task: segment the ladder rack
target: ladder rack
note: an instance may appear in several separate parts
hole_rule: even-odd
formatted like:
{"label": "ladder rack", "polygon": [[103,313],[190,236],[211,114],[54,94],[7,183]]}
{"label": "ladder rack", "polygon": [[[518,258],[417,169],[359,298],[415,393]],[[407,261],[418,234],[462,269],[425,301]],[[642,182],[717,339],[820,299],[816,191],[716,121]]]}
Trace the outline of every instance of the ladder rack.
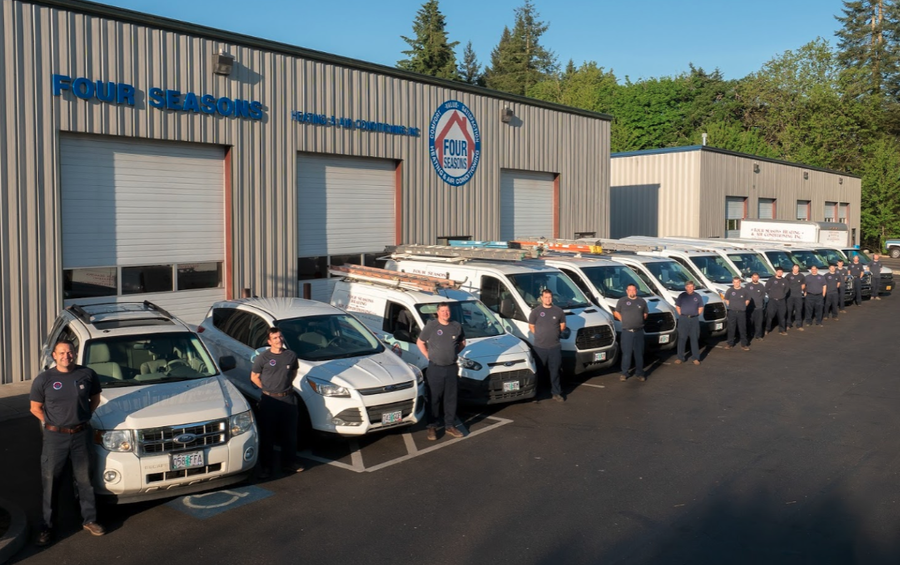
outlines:
{"label": "ladder rack", "polygon": [[371,267],[352,265],[345,265],[341,266],[333,266],[329,269],[332,274],[354,280],[363,281],[396,288],[403,288],[409,290],[419,290],[429,292],[435,292],[448,289],[459,289],[462,284],[456,281],[423,275],[418,275]]}
{"label": "ladder rack", "polygon": [[399,245],[394,249],[394,254],[403,255],[413,258],[417,257],[436,258],[445,260],[464,261],[468,259],[481,259],[499,261],[520,261],[526,259],[539,257],[541,252],[535,249],[504,249],[477,247],[446,246],[434,245]]}
{"label": "ladder rack", "polygon": [[564,253],[576,253],[599,254],[613,252],[630,252],[635,253],[641,251],[659,251],[661,246],[629,243],[611,239],[581,239],[577,240],[571,239],[520,238],[510,242],[525,247],[529,247]]}

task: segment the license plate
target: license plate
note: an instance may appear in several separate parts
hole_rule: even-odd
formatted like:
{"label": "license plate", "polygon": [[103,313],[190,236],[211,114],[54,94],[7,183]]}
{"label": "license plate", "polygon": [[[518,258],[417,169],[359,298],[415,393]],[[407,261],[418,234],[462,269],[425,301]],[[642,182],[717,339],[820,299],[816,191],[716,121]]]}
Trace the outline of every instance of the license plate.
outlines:
{"label": "license plate", "polygon": [[170,455],[171,461],[171,470],[187,469],[201,467],[205,466],[203,451],[196,451],[198,452],[193,452],[174,454]]}
{"label": "license plate", "polygon": [[715,326],[715,330],[721,330],[723,327],[723,323],[716,323]]}
{"label": "license plate", "polygon": [[606,360],[606,352],[598,352],[593,354],[593,360],[596,361],[602,361]]}
{"label": "license plate", "polygon": [[660,335],[659,338],[659,342],[660,344],[669,343],[670,339],[670,335]]}
{"label": "license plate", "polygon": [[503,382],[503,392],[507,392],[518,391],[520,390],[520,381],[511,381],[509,382]]}
{"label": "license plate", "polygon": [[400,410],[386,413],[382,413],[382,424],[386,425],[398,423],[402,421],[402,411]]}

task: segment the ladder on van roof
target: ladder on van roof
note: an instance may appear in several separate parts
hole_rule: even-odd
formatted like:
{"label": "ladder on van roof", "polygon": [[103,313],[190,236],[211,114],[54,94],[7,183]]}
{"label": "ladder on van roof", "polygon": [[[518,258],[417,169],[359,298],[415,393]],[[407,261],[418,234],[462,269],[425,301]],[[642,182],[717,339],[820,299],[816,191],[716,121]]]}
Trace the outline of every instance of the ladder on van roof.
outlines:
{"label": "ladder on van roof", "polygon": [[537,248],[549,251],[578,254],[600,254],[614,252],[625,252],[636,253],[640,251],[656,251],[661,250],[659,246],[643,244],[627,243],[611,239],[557,239],[534,238],[519,238],[509,242],[520,246]]}
{"label": "ladder on van roof", "polygon": [[436,259],[450,262],[455,261],[461,262],[471,259],[477,259],[497,261],[521,261],[526,259],[539,257],[541,252],[535,249],[519,249],[478,247],[476,242],[468,242],[472,245],[466,247],[458,246],[420,245],[413,244],[396,246],[392,251],[393,256],[401,255],[405,258],[416,259]]}
{"label": "ladder on van roof", "polygon": [[453,280],[423,275],[418,275],[371,267],[352,265],[345,265],[341,266],[332,266],[330,270],[331,274],[358,281],[367,282],[394,288],[403,288],[409,290],[417,290],[429,292],[436,292],[449,289],[460,289],[461,283]]}

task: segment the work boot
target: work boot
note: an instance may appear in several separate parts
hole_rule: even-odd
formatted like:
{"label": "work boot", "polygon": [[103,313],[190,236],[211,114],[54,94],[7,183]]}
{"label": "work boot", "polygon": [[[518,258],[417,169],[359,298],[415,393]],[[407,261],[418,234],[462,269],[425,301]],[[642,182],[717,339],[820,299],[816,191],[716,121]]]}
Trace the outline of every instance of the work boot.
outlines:
{"label": "work boot", "polygon": [[101,536],[105,535],[106,531],[99,523],[95,522],[88,522],[90,523],[84,524],[83,529],[89,531],[92,535],[97,536]]}
{"label": "work boot", "polygon": [[436,428],[433,426],[429,426],[427,429],[427,436],[426,436],[428,441],[436,441],[437,439]]}
{"label": "work boot", "polygon": [[446,433],[451,436],[455,438],[460,438],[464,437],[464,434],[458,430],[455,426],[451,426],[446,428]]}

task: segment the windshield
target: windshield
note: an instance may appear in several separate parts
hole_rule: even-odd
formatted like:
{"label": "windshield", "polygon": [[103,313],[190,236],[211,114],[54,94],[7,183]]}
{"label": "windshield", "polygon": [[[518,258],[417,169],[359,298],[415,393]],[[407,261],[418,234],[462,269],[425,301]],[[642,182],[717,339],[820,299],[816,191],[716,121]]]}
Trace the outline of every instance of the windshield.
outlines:
{"label": "windshield", "polygon": [[750,277],[754,272],[758,273],[761,278],[769,278],[775,276],[758,253],[750,252],[737,252],[733,253],[728,253],[728,257],[739,269],[743,277]]}
{"label": "windshield", "polygon": [[281,330],[289,349],[295,352],[299,358],[309,361],[320,361],[371,355],[382,352],[384,348],[371,332],[352,316],[345,314],[312,316],[278,321],[275,325]]}
{"label": "windshield", "polygon": [[690,260],[700,271],[706,278],[713,282],[720,283],[731,283],[734,276],[738,276],[738,273],[729,265],[725,259],[717,255],[703,255],[699,256],[689,256]]}
{"label": "windshield", "polygon": [[644,297],[651,296],[652,293],[645,283],[628,267],[616,265],[617,266],[600,266],[581,268],[582,271],[601,294],[607,298],[620,298],[626,296],[626,289],[628,285],[633,284],[637,287],[637,295]]}
{"label": "windshield", "polygon": [[867,264],[870,262],[870,258],[863,252],[859,250],[855,249],[849,249],[845,251],[851,264],[854,256],[859,256],[859,262],[862,264]]}
{"label": "windshield", "polygon": [[83,364],[97,373],[104,387],[135,386],[215,376],[218,372],[207,350],[195,334],[188,332],[174,332],[135,336],[124,336],[95,339],[87,342],[83,358]]}
{"label": "windshield", "polygon": [[781,267],[785,273],[791,272],[794,265],[802,266],[790,253],[782,251],[766,251],[765,254],[769,259],[775,268]]}
{"label": "windshield", "polygon": [[826,248],[821,249],[816,249],[816,252],[827,261],[828,264],[834,264],[836,265],[839,260],[844,262],[846,265],[847,261],[845,256],[839,251],[834,249]]}
{"label": "windshield", "polygon": [[[451,320],[459,322],[462,326],[467,339],[497,336],[505,333],[502,326],[493,313],[483,304],[479,300],[460,302],[448,302],[451,312]],[[438,303],[431,303],[427,304],[417,304],[416,307],[425,323],[436,318]]]}
{"label": "windshield", "polygon": [[827,265],[823,259],[815,252],[807,250],[792,250],[792,254],[799,263],[802,269],[809,270],[813,265],[820,269],[827,269]]}
{"label": "windshield", "polygon": [[698,281],[694,280],[694,277],[681,265],[674,261],[653,261],[655,262],[645,263],[644,266],[663,287],[671,291],[684,291],[686,281],[694,281],[696,290],[706,288]]}
{"label": "windshield", "polygon": [[569,278],[560,272],[548,271],[542,272],[513,275],[508,277],[515,289],[529,307],[533,308],[540,304],[541,291],[548,288],[553,294],[553,303],[563,309],[584,308],[589,305],[588,300]]}

